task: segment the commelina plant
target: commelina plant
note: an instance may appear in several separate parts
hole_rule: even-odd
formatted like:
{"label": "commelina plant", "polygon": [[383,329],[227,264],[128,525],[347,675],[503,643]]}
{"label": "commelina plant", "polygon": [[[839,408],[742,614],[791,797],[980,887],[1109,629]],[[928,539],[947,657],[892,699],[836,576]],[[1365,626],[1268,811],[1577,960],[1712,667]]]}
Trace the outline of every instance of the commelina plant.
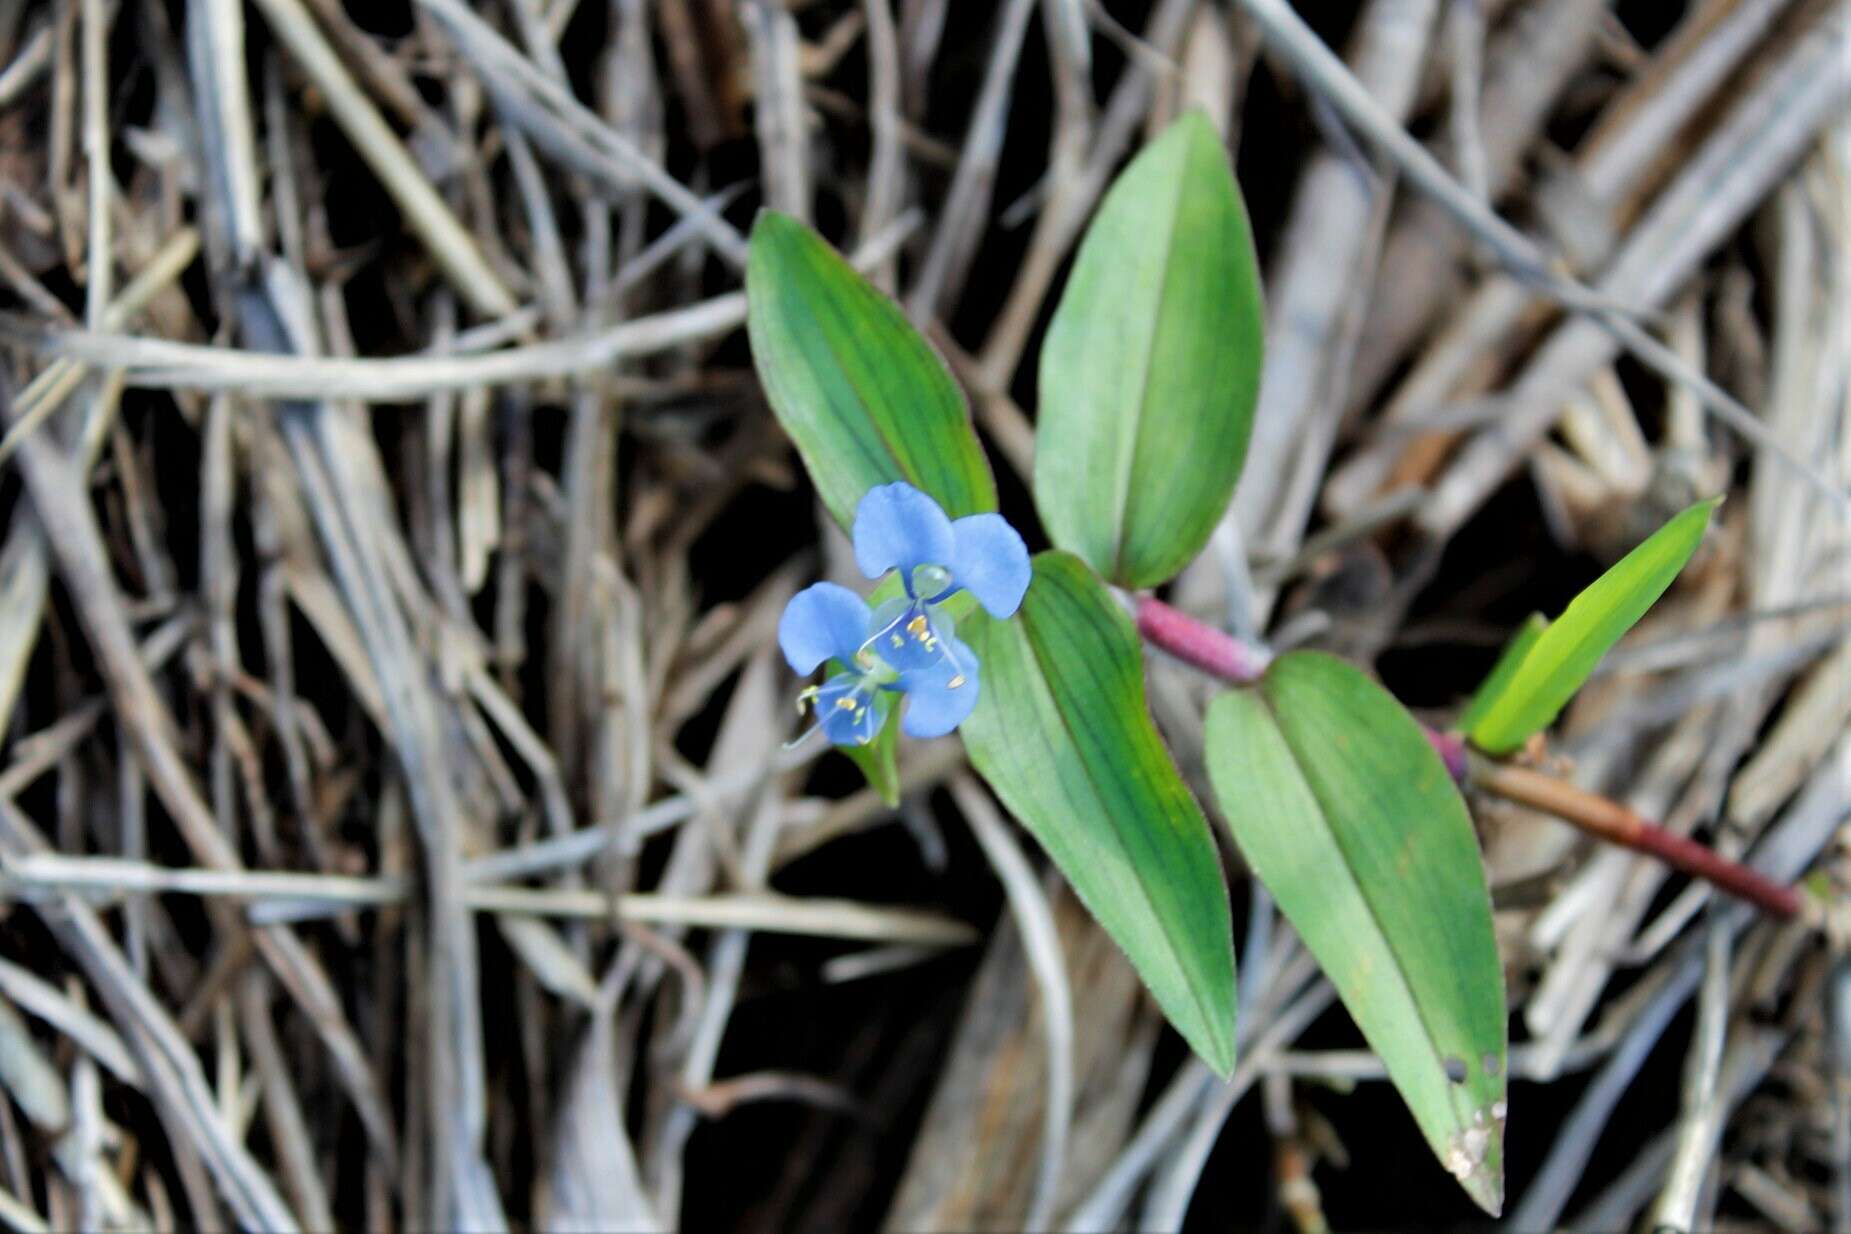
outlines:
{"label": "commelina plant", "polygon": [[[751,233],[747,278],[749,339],[765,392],[831,514],[849,531],[870,596],[824,581],[794,596],[779,626],[780,647],[798,675],[824,674],[799,695],[823,737],[849,754],[888,801],[897,799],[896,742],[959,732],[973,767],[1039,842],[1132,963],[1172,1025],[1207,1064],[1225,1076],[1235,1061],[1235,970],[1227,886],[1209,823],[1154,726],[1145,701],[1143,640],[1230,683],[1206,710],[1204,761],[1220,815],[1243,857],[1306,943],[1394,1083],[1436,1157],[1482,1208],[1502,1206],[1508,1012],[1483,862],[1459,783],[1474,767],[1515,795],[1524,769],[1505,760],[1550,724],[1614,643],[1666,589],[1704,536],[1715,502],[1686,510],[1596,581],[1555,620],[1524,626],[1450,732],[1430,733],[1368,675],[1334,657],[1298,650],[1274,658],[1187,618],[1148,594],[1194,560],[1227,510],[1246,452],[1262,365],[1262,297],[1250,227],[1220,139],[1203,116],[1189,114],[1141,152],[1106,195],[1081,245],[1041,351],[1033,497],[1051,549],[1033,556],[997,511],[996,485],[957,382],[901,311],[799,220],[765,211]],[[1658,854],[1787,916],[1800,913],[1795,895],[1684,841]],[[1609,838],[1653,849],[1642,825],[1612,828]]]}

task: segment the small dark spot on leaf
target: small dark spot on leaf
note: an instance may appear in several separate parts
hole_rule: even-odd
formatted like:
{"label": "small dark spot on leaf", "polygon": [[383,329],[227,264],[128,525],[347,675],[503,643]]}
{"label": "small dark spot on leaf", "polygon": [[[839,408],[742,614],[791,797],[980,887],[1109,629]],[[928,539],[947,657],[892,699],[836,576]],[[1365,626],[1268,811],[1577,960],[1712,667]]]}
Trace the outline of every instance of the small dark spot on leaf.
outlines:
{"label": "small dark spot on leaf", "polygon": [[1445,1073],[1450,1081],[1457,1084],[1463,1084],[1467,1078],[1467,1069],[1464,1061],[1456,1057],[1449,1056],[1442,1060]]}

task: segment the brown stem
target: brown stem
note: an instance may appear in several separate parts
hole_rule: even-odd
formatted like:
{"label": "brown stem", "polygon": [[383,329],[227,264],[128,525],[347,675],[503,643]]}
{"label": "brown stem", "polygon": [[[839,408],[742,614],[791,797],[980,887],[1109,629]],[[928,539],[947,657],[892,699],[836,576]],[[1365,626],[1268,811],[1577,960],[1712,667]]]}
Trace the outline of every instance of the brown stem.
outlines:
{"label": "brown stem", "polygon": [[1714,850],[1652,822],[1617,802],[1530,768],[1476,759],[1470,775],[1473,785],[1501,797],[1544,810],[1599,838],[1655,857],[1680,870],[1704,880],[1774,916],[1790,920],[1804,914],[1805,900],[1797,890],[1774,882],[1746,866],[1723,857]]}
{"label": "brown stem", "polygon": [[[1531,768],[1469,757],[1462,735],[1424,727],[1425,734],[1457,782],[1543,810],[1596,837],[1654,857],[1778,917],[1789,920],[1803,915],[1806,901],[1798,891],[1776,883],[1698,843],[1650,821],[1618,803]],[[1240,686],[1258,682],[1271,658],[1266,651],[1206,625],[1153,597],[1141,596],[1136,600],[1137,626],[1146,641],[1211,676]]]}

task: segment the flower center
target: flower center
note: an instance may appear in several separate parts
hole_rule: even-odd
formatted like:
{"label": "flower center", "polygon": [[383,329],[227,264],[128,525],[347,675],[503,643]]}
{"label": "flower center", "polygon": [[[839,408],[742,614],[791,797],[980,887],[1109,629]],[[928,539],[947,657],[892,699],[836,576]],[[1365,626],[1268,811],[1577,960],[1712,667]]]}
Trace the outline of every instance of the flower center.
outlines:
{"label": "flower center", "polygon": [[807,703],[813,710],[820,728],[832,743],[839,745],[867,745],[873,740],[879,725],[879,714],[874,705],[876,691],[879,687],[875,673],[842,672],[830,677],[819,686],[812,686],[799,693],[798,704],[800,711]]}
{"label": "flower center", "polygon": [[871,634],[857,653],[857,661],[865,666],[871,657],[902,674],[929,668],[938,663],[946,653],[946,638],[950,631],[949,615],[936,611],[922,598],[904,599],[897,598],[877,608],[870,625]]}

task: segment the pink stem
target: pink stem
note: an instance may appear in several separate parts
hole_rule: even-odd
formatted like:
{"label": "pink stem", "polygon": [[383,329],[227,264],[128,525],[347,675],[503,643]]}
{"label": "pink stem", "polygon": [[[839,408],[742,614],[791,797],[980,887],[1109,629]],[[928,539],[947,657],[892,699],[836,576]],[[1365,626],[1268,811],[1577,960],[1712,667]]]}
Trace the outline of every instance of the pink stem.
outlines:
{"label": "pink stem", "polygon": [[1260,678],[1272,658],[1269,653],[1201,623],[1154,597],[1140,596],[1137,601],[1137,622],[1140,633],[1147,641],[1186,663],[1222,680],[1241,685],[1251,684]]}

